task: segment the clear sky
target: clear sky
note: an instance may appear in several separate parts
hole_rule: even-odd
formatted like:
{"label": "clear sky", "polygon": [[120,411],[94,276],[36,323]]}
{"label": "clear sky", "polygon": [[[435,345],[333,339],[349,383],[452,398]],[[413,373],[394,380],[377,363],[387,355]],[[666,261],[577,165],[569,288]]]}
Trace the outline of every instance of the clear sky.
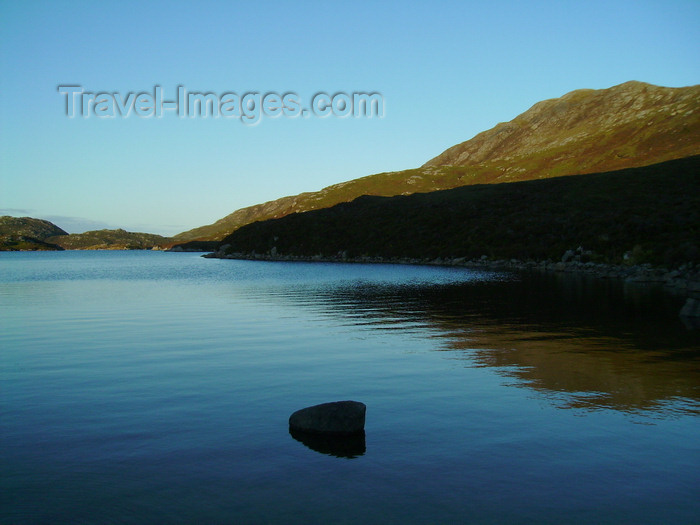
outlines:
{"label": "clear sky", "polygon": [[[445,149],[528,109],[535,102],[581,88],[605,88],[633,79],[676,88],[700,83],[700,2],[696,0],[514,1],[344,2],[128,1],[108,2],[0,0],[0,214],[46,218],[72,233],[103,227],[171,234],[213,222],[239,208],[379,172],[417,167]],[[167,110],[162,117],[66,117],[66,97],[56,90],[59,85],[81,85],[86,92],[131,93],[152,92],[155,85],[161,86],[166,99],[174,99],[179,85],[191,92],[233,93],[296,93],[305,107],[317,92],[379,92],[384,98],[384,118],[264,117],[254,126],[235,118],[181,118]]]}

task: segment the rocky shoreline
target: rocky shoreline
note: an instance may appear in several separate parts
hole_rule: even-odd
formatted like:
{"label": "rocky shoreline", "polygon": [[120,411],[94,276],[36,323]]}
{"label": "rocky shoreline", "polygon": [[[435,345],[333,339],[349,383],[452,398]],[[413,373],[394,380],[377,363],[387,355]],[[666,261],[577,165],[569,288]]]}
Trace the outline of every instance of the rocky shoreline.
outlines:
{"label": "rocky shoreline", "polygon": [[[516,259],[504,260],[493,260],[485,256],[477,259],[457,258],[389,258],[365,256],[359,257],[349,257],[342,252],[334,256],[324,256],[320,255],[310,256],[284,255],[273,253],[262,254],[258,253],[227,253],[225,245],[219,251],[202,255],[207,258],[277,261],[321,262],[430,265],[511,271],[531,271],[585,274],[601,279],[618,279],[627,282],[660,284],[671,293],[689,298],[684,311],[700,317],[700,265],[686,263],[675,269],[654,267],[648,264],[632,265],[615,265],[585,261],[587,252],[580,250],[568,250],[559,262],[523,260]],[[693,307],[687,307],[691,302]]]}
{"label": "rocky shoreline", "polygon": [[676,269],[658,268],[648,264],[634,265],[615,265],[583,261],[586,253],[567,251],[559,262],[545,261],[524,261],[516,259],[504,260],[492,260],[485,256],[478,259],[456,258],[390,258],[363,256],[359,257],[349,257],[343,253],[331,257],[319,255],[312,256],[282,255],[274,253],[263,254],[255,253],[227,253],[225,245],[219,251],[205,254],[201,257],[210,258],[271,261],[306,262],[360,263],[367,264],[397,264],[428,265],[509,271],[530,271],[587,275],[600,279],[616,279],[632,283],[661,285],[668,292],[686,299],[679,313],[686,326],[693,329],[700,329],[700,265],[686,263]]}

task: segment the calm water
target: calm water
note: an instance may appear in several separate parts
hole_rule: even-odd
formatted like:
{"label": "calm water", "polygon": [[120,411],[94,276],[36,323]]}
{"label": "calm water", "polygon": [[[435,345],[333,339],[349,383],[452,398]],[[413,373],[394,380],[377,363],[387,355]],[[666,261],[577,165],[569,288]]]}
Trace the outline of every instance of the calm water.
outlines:
{"label": "calm water", "polygon": [[[428,267],[257,262],[203,259],[196,254],[145,252],[0,253],[0,523],[557,523],[700,523],[700,340],[676,316],[683,301],[651,288],[560,276],[524,276]],[[288,415],[304,406],[341,399],[363,400],[368,406],[365,442],[349,450],[296,441],[287,430]]]}

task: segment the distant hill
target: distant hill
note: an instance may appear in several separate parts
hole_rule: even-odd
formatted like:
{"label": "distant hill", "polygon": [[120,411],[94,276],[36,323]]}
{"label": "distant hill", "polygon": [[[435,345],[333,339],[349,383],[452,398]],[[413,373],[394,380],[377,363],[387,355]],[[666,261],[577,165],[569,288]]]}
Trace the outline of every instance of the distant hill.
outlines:
{"label": "distant hill", "polygon": [[0,219],[0,251],[24,251],[47,250],[59,250],[63,248],[49,242],[45,242],[47,238],[59,235],[67,235],[67,232],[50,222],[45,220],[26,217],[20,217],[2,216]]}
{"label": "distant hill", "polygon": [[222,241],[222,250],[226,253],[337,257],[417,258],[422,260],[437,258],[479,258],[559,261],[566,251],[582,247],[590,261],[617,264],[626,263],[668,266],[700,262],[700,155],[644,167],[608,172],[502,184],[475,185],[408,196],[382,197],[366,196],[328,208],[250,224],[242,227]]}
{"label": "distant hill", "polygon": [[238,210],[214,223],[181,233],[173,237],[176,242],[199,240],[220,240],[244,225],[257,221],[281,217],[294,213],[331,207],[339,203],[351,201],[363,195],[391,196],[434,191],[470,185],[521,181],[644,166],[668,160],[700,154],[700,86],[670,88],[632,81],[603,90],[577,90],[556,99],[542,101],[509,122],[501,124],[445,151],[419,168],[409,170],[376,174],[327,187],[319,191],[290,196]]}
{"label": "distant hill", "polygon": [[79,249],[107,249],[122,250],[159,248],[171,244],[171,239],[163,236],[145,233],[138,233],[128,232],[122,229],[89,231],[81,234],[70,234],[54,224],[45,220],[27,217],[21,217],[1,216],[0,221],[0,251],[19,251]]}
{"label": "distant hill", "polygon": [[164,245],[169,243],[170,239],[159,235],[143,233],[128,232],[122,229],[111,230],[105,229],[103,230],[90,231],[79,234],[71,234],[49,237],[46,241],[58,245],[64,249],[77,250],[77,249],[86,250],[108,249],[113,250],[133,250],[159,248]]}
{"label": "distant hill", "polygon": [[67,235],[67,232],[50,222],[45,220],[27,217],[20,217],[2,216],[0,219],[0,235],[19,235],[34,238],[40,240],[44,240],[51,236],[62,235]]}

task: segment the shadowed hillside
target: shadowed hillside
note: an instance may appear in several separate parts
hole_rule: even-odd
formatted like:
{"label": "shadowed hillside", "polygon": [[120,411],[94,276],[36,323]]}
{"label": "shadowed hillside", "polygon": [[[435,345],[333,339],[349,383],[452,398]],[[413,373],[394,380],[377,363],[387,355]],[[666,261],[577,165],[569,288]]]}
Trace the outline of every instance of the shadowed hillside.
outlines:
{"label": "shadowed hillside", "polygon": [[559,260],[566,251],[583,247],[591,261],[617,264],[622,263],[669,265],[700,261],[700,155],[641,168],[507,184],[470,186],[421,194],[390,197],[364,197],[329,208],[246,225],[222,241],[225,253],[252,253],[277,255],[406,258],[477,258],[485,255],[492,259]]}
{"label": "shadowed hillside", "polygon": [[283,198],[238,210],[211,225],[204,226],[176,235],[173,240],[180,242],[195,240],[220,240],[244,225],[257,221],[282,217],[289,214],[325,208],[365,195],[390,196],[421,193],[470,185],[521,181],[644,166],[668,160],[700,154],[700,87],[668,88],[637,82],[628,82],[608,89],[574,91],[559,98],[540,102],[508,123],[502,123],[462,144],[452,147],[420,168],[396,172],[381,173],[334,185],[321,190]]}

